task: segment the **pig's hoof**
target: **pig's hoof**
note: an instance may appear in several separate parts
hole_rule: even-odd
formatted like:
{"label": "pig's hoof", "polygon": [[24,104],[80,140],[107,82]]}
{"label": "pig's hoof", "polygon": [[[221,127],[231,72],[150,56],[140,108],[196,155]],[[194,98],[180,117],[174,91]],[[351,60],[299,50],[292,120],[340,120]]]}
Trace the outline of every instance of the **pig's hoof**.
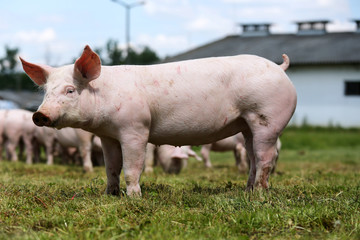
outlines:
{"label": "pig's hoof", "polygon": [[141,198],[142,196],[141,192],[130,192],[132,193],[127,193],[128,197],[133,198]]}
{"label": "pig's hoof", "polygon": [[252,192],[254,190],[254,186],[252,185],[248,185],[246,188],[247,193],[248,192]]}
{"label": "pig's hoof", "polygon": [[119,187],[115,188],[107,188],[105,192],[107,195],[119,196],[120,195],[120,191]]}
{"label": "pig's hoof", "polygon": [[210,163],[206,163],[205,166],[207,168],[212,168],[212,164]]}
{"label": "pig's hoof", "polygon": [[154,169],[153,171],[153,168],[145,168],[144,172],[147,174],[149,173],[153,173]]}
{"label": "pig's hoof", "polygon": [[85,173],[88,173],[93,172],[93,167],[88,166],[84,166],[83,169]]}
{"label": "pig's hoof", "polygon": [[127,186],[127,196],[131,197],[132,198],[140,198],[142,196],[140,186],[138,185],[134,186]]}

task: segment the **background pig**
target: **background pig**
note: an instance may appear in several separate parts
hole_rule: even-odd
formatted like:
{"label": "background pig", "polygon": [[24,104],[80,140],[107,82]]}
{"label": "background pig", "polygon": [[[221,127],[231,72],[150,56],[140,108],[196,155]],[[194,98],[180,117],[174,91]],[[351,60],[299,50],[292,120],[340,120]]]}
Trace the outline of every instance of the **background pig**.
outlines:
{"label": "background pig", "polygon": [[5,144],[4,140],[3,131],[4,133],[5,119],[5,115],[7,111],[8,110],[0,110],[0,161],[2,160],[3,152],[3,148]]}
{"label": "background pig", "polygon": [[101,140],[98,136],[94,136],[92,140],[92,146],[91,157],[92,163],[96,166],[104,166],[104,160],[103,153],[101,145]]}
{"label": "background pig", "polygon": [[10,159],[13,161],[18,161],[18,156],[16,151],[16,147],[19,146],[20,141],[22,140],[24,144],[26,153],[26,163],[31,164],[33,160],[33,145],[32,141],[33,141],[35,135],[36,127],[32,121],[32,117],[33,113],[29,111],[20,109],[15,109],[11,110],[7,110],[4,115],[5,117],[3,120],[3,132],[2,136],[6,139],[6,149]]}
{"label": "background pig", "polygon": [[59,130],[58,131],[57,129],[55,134],[57,142],[60,144],[63,149],[74,148],[78,149],[83,163],[83,168],[85,172],[89,172],[93,171],[93,165],[91,159],[92,138],[95,136],[92,133],[85,131],[81,129],[69,128],[64,128]]}
{"label": "background pig", "polygon": [[203,145],[201,149],[201,155],[203,159],[205,166],[209,168],[213,166],[212,165],[210,159],[210,151],[221,152],[229,151],[233,151],[236,163],[236,165],[240,173],[245,173],[247,172],[248,164],[246,160],[245,140],[241,132],[237,134],[229,137],[210,144]]}
{"label": "background pig", "polygon": [[35,136],[36,141],[34,142],[35,146],[34,145],[35,155],[37,161],[40,161],[40,146],[44,146],[48,165],[52,165],[54,161],[54,154],[55,148],[54,150],[56,139],[56,130],[52,128],[48,128],[46,127],[42,128],[40,127],[36,127]]}
{"label": "background pig", "polygon": [[209,58],[147,66],[102,66],[98,55],[86,46],[80,58],[72,65],[55,68],[49,66],[32,64],[21,59],[25,71],[37,85],[44,86],[46,91],[43,102],[32,118],[37,126],[49,126],[58,128],[69,127],[78,127],[100,136],[104,153],[108,181],[106,193],[119,195],[119,175],[123,168],[128,195],[141,196],[139,181],[144,165],[146,146],[148,142],[158,145],[168,144],[177,146],[188,145],[198,145],[212,143],[242,131],[246,141],[246,147],[250,160],[250,172],[247,185],[248,190],[258,186],[268,189],[268,179],[277,155],[276,146],[277,139],[295,111],[297,98],[295,88],[285,73],[289,63],[288,57],[283,55],[284,63],[280,66],[263,58],[250,55],[242,55],[230,57]]}
{"label": "background pig", "polygon": [[190,146],[185,146],[177,147],[170,145],[166,145],[156,146],[152,144],[148,143],[146,154],[145,165],[144,172],[152,172],[154,165],[158,164],[163,168],[164,172],[172,174],[172,173],[176,174],[180,173],[181,169],[187,166],[187,161],[189,157],[193,157],[200,161],[202,160],[191,148]]}
{"label": "background pig", "polygon": [[156,164],[155,158],[155,154],[156,146],[154,144],[148,143],[146,147],[145,161],[144,166],[144,172],[149,173],[149,172],[153,172],[153,168]]}
{"label": "background pig", "polygon": [[[245,140],[241,132],[235,135],[218,141],[214,143],[203,145],[201,149],[201,155],[204,161],[204,165],[209,168],[213,166],[212,165],[210,159],[210,151],[218,152],[233,151],[235,159],[236,165],[240,173],[246,173],[248,170],[248,165],[250,164],[249,159],[247,156],[245,145]],[[278,158],[281,147],[280,139],[278,139],[276,144],[277,156],[273,167],[272,172],[274,172]]]}

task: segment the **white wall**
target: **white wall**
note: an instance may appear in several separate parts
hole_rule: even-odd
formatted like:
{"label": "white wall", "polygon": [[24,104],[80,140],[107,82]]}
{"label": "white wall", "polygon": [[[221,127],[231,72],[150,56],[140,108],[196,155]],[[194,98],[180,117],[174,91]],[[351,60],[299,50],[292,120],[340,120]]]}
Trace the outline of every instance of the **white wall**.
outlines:
{"label": "white wall", "polygon": [[307,124],[324,126],[333,125],[339,125],[343,127],[360,127],[360,96],[345,96],[345,80],[355,80],[360,81],[360,65],[339,66],[333,65],[327,66],[292,66],[286,71],[295,86],[298,96],[298,101],[297,108],[290,124],[301,125],[306,118]]}

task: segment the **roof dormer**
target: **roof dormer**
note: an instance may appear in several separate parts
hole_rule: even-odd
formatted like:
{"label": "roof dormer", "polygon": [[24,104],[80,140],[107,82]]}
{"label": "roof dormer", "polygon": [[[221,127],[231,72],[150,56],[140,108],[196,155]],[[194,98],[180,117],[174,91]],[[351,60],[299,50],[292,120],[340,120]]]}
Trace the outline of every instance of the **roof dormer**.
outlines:
{"label": "roof dormer", "polygon": [[298,26],[298,30],[297,34],[300,35],[318,35],[325,34],[327,33],[326,26],[329,22],[330,21],[325,20],[321,20],[319,21],[306,21],[296,22],[296,23]]}
{"label": "roof dormer", "polygon": [[242,32],[241,36],[265,36],[270,35],[270,28],[271,24],[267,23],[264,23],[260,24],[239,24],[242,28]]}
{"label": "roof dormer", "polygon": [[352,20],[354,21],[356,25],[356,28],[355,32],[360,33],[360,20]]}

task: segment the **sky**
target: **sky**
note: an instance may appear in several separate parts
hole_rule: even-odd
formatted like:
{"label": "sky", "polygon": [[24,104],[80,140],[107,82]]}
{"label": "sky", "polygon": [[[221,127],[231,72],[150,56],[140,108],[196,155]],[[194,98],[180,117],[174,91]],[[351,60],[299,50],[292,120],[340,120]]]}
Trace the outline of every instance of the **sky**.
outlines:
{"label": "sky", "polygon": [[[144,4],[132,8],[130,12],[130,31],[131,45],[135,48],[140,49],[145,46],[149,47],[162,57],[175,55],[224,37],[240,33],[239,23],[272,23],[271,33],[296,33],[296,21],[319,20],[329,20],[328,31],[354,31],[356,27],[352,20],[356,19],[360,20],[360,0],[354,0],[146,0]],[[4,56],[4,50],[6,45],[12,48],[16,47],[20,49],[19,55],[28,61],[56,66],[73,63],[73,59],[79,57],[84,46],[88,44],[93,48],[104,48],[106,43],[110,39],[117,40],[120,48],[125,46],[125,7],[111,0],[15,0],[9,1],[1,0],[0,5],[0,58]],[[135,0],[121,0],[128,4],[142,2]]]}

